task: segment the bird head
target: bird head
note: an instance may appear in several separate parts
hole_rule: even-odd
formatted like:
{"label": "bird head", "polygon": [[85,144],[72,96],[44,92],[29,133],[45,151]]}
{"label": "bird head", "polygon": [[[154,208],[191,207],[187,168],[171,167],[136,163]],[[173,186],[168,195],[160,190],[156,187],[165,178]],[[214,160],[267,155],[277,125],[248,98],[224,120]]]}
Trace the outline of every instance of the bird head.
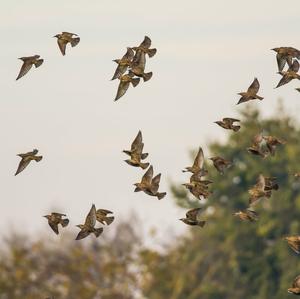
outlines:
{"label": "bird head", "polygon": [[276,52],[280,51],[279,50],[279,48],[272,48],[274,49],[270,49]]}
{"label": "bird head", "polygon": [[134,192],[138,192],[143,190],[142,189],[140,185],[140,183],[135,183],[134,186],[136,187],[134,191]]}
{"label": "bird head", "polygon": [[118,63],[116,64],[119,64],[120,60],[120,59],[115,59],[111,61]]}
{"label": "bird head", "polygon": [[37,154],[38,152],[38,150],[37,149],[33,149],[33,154]]}
{"label": "bird head", "polygon": [[60,38],[60,34],[55,34],[57,35],[53,36],[53,38],[56,37],[56,38]]}
{"label": "bird head", "polygon": [[45,215],[42,217],[49,219],[50,217],[50,215]]}

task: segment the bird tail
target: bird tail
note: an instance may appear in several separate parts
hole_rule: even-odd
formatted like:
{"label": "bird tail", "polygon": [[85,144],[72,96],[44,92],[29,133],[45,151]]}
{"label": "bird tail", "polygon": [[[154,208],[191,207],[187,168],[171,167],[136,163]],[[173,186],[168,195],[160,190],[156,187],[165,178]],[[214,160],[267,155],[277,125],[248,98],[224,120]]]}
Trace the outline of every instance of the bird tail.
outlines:
{"label": "bird tail", "polygon": [[142,161],[143,160],[147,158],[148,157],[148,153],[143,153],[141,156]]}
{"label": "bird tail", "polygon": [[107,222],[107,225],[109,225],[113,222],[115,217],[113,216],[109,217],[106,217],[105,220],[106,224]]}
{"label": "bird tail", "polygon": [[198,226],[203,227],[205,226],[206,222],[207,221],[199,221],[198,224]]}
{"label": "bird tail", "polygon": [[35,156],[34,159],[37,163],[38,162],[42,160],[43,156]]}
{"label": "bird tail", "polygon": [[260,96],[256,95],[256,98],[259,100],[263,100],[264,98]]}
{"label": "bird tail", "polygon": [[140,78],[133,78],[131,82],[133,86],[134,87],[135,87],[139,84],[140,80]]}
{"label": "bird tail", "polygon": [[148,73],[144,73],[142,77],[143,77],[144,82],[145,82],[151,79],[151,78],[153,74],[154,73],[150,72]]}
{"label": "bird tail", "polygon": [[37,62],[35,64],[36,69],[37,68],[42,65],[42,63],[45,61],[42,59],[41,59],[37,60]]}
{"label": "bird tail", "polygon": [[64,219],[61,221],[61,225],[64,227],[66,227],[69,223],[69,219]]}
{"label": "bird tail", "polygon": [[100,236],[103,231],[103,228],[96,228],[93,233],[95,233],[93,234],[97,237],[96,238]]}
{"label": "bird tail", "polygon": [[150,58],[154,56],[156,54],[157,50],[158,49],[154,48],[152,49],[148,49],[147,53]]}
{"label": "bird tail", "polygon": [[143,169],[149,168],[148,167],[150,163],[140,163],[140,167]]}
{"label": "bird tail", "polygon": [[71,42],[71,46],[74,47],[79,43],[80,39],[79,37],[75,37],[77,38],[73,38]]}
{"label": "bird tail", "polygon": [[241,126],[233,126],[233,131],[237,132],[238,131],[240,130]]}
{"label": "bird tail", "polygon": [[159,200],[160,200],[166,196],[166,192],[160,192],[162,193],[157,193],[157,195],[156,195],[158,199]]}

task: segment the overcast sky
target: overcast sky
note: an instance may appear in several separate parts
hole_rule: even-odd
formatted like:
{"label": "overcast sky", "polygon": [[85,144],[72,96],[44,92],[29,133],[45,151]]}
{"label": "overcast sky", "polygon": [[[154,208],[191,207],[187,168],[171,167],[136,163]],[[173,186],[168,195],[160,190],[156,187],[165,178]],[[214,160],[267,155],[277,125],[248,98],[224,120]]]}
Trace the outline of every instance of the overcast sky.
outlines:
{"label": "overcast sky", "polygon": [[[71,220],[70,228],[82,222],[92,203],[101,208],[113,210],[117,218],[129,217],[133,209],[142,220],[146,235],[152,225],[159,228],[161,239],[172,231],[179,233],[186,227],[177,219],[184,215],[184,211],[174,207],[170,193],[161,202],[143,193],[134,193],[134,183],[139,181],[145,171],[128,166],[123,160],[127,158],[121,151],[128,148],[139,129],[143,132],[145,151],[150,153],[147,160],[153,164],[155,173],[162,172],[161,191],[168,191],[169,181],[184,182],[188,178],[180,169],[190,164],[189,150],[201,145],[205,148],[209,141],[226,137],[227,133],[212,122],[225,117],[238,117],[237,103],[238,99],[237,93],[246,90],[256,76],[262,85],[259,94],[265,98],[263,102],[250,104],[260,108],[266,116],[272,114],[277,98],[282,97],[288,110],[296,117],[300,111],[300,94],[293,89],[300,86],[300,82],[294,82],[275,90],[278,80],[276,60],[271,48],[282,46],[293,46],[300,49],[299,20],[300,0],[291,0],[287,6],[282,6],[282,1],[254,0],[249,2],[237,0],[213,1],[109,1],[83,0],[21,1],[11,0],[0,3],[1,66],[0,133],[1,142],[0,169],[1,186],[0,190],[1,208],[0,228],[3,234],[8,227],[27,232],[43,232],[54,236],[41,216],[53,210],[67,213]],[[113,102],[119,82],[110,80],[117,65],[111,61],[125,54],[126,46],[135,46],[143,40],[145,34],[152,38],[152,46],[157,48],[157,54],[147,61],[146,70],[154,72],[151,80],[129,90],[118,102]],[[76,48],[67,49],[67,55],[63,58],[53,36],[62,31],[76,32],[82,39]],[[20,159],[15,154],[29,151],[36,147],[45,158],[40,162],[31,164],[23,173],[13,177]],[[26,76],[15,82],[22,61],[16,58],[38,54],[45,60],[40,68],[31,70]]]}

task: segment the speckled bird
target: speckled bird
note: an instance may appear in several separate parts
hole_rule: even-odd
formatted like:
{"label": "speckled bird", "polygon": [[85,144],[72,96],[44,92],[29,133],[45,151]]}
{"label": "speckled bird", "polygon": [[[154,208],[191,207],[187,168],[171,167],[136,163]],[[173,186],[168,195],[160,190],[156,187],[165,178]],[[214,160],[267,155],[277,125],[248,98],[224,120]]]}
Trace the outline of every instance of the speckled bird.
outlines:
{"label": "speckled bird", "polygon": [[262,158],[266,158],[267,157],[269,152],[268,150],[264,148],[264,141],[263,137],[262,132],[254,136],[253,141],[251,147],[248,147],[247,150],[250,154],[261,156]]}
{"label": "speckled bird", "polygon": [[241,127],[238,125],[234,125],[235,122],[240,122],[240,120],[232,118],[223,118],[223,120],[221,121],[216,121],[215,123],[219,125],[221,127],[225,129],[233,130],[235,132],[239,131]]}
{"label": "speckled bird", "polygon": [[21,68],[17,78],[15,79],[17,80],[21,78],[22,77],[27,74],[32,67],[33,65],[37,68],[43,64],[44,60],[42,59],[40,59],[40,55],[35,55],[33,56],[17,58],[23,61],[23,64]]}
{"label": "speckled bird", "polygon": [[108,216],[106,215],[111,214],[114,212],[104,209],[98,209],[96,212],[96,220],[102,224],[105,225],[103,224],[109,225],[113,222],[115,217],[113,216]]}
{"label": "speckled bird", "polygon": [[142,51],[144,53],[147,54],[150,58],[152,57],[156,54],[157,50],[157,49],[154,48],[150,49],[151,43],[152,43],[150,38],[147,36],[145,36],[143,42],[137,47],[132,47],[133,50],[136,51],[135,56],[133,60],[138,59],[137,55],[138,57]]}
{"label": "speckled bird", "polygon": [[95,228],[97,218],[96,215],[96,209],[94,204],[93,204],[87,216],[86,217],[85,222],[82,226],[82,224],[76,226],[79,227],[81,229],[76,238],[76,240],[80,240],[86,237],[92,233],[96,236],[96,238],[100,236],[103,231],[103,228]]}
{"label": "speckled bird", "polygon": [[150,80],[153,74],[152,72],[145,73],[146,59],[146,53],[144,52],[137,52],[140,54],[136,54],[136,55],[131,65],[131,69],[130,71],[136,76],[143,78],[144,82]]}
{"label": "speckled bird", "polygon": [[130,84],[131,83],[133,87],[135,87],[139,84],[140,80],[140,78],[134,78],[134,75],[131,71],[130,73],[123,75],[120,77],[119,78],[120,82],[119,83],[117,94],[114,100],[115,101],[116,101],[124,95],[128,89]]}
{"label": "speckled bird", "polygon": [[57,212],[53,212],[49,215],[42,216],[45,217],[48,221],[48,223],[51,228],[58,236],[59,233],[58,226],[60,223],[62,227],[66,227],[69,223],[69,219],[65,218],[64,220],[63,217],[66,217],[66,214],[56,213]]}
{"label": "speckled bird", "polygon": [[273,156],[275,155],[275,153],[277,146],[282,145],[284,145],[286,142],[277,138],[273,136],[263,136],[263,138],[265,141],[270,154]]}
{"label": "speckled bird", "polygon": [[197,226],[204,227],[204,226],[206,222],[207,221],[203,221],[199,220],[199,217],[201,213],[202,208],[196,208],[189,210],[186,214],[186,218],[182,218],[178,220],[180,220],[186,224],[189,225],[193,226]]}
{"label": "speckled bird", "polygon": [[208,190],[208,188],[209,182],[204,181],[203,183],[195,182],[190,183],[186,183],[182,184],[185,188],[189,190],[191,194],[195,196],[198,200],[206,199],[213,194],[212,191]]}
{"label": "speckled bird", "polygon": [[249,209],[245,209],[247,210],[235,212],[233,215],[238,217],[243,221],[248,221],[253,222],[258,220],[258,213],[255,211]]}
{"label": "speckled bird", "polygon": [[28,166],[30,162],[34,160],[34,161],[38,162],[42,160],[43,156],[37,156],[38,151],[39,150],[35,149],[33,151],[21,154],[17,154],[17,156],[21,157],[21,161],[19,163],[17,171],[16,170],[15,176],[19,174],[21,172]]}
{"label": "speckled bird", "polygon": [[287,63],[289,67],[292,65],[293,59],[294,58],[300,59],[300,51],[292,47],[279,47],[271,49],[276,52],[276,58],[278,67],[278,71],[281,72],[284,68],[285,64]]}
{"label": "speckled bird", "polygon": [[159,174],[154,177],[153,176],[153,167],[152,164],[143,176],[142,179],[140,183],[136,183],[133,185],[137,188],[135,188],[134,192],[144,191],[148,195],[157,197],[160,200],[165,197],[166,193],[167,192],[158,192],[161,175],[162,174]]}
{"label": "speckled bird", "polygon": [[257,94],[259,90],[260,86],[259,82],[257,78],[255,78],[251,85],[249,87],[247,91],[248,92],[241,92],[237,94],[242,96],[241,97],[238,103],[236,104],[240,104],[248,101],[257,99],[259,100],[263,100],[263,97],[257,95]]}
{"label": "speckled bird", "polygon": [[111,80],[114,80],[121,77],[127,70],[131,65],[132,63],[133,58],[135,54],[131,47],[127,47],[127,51],[126,52],[121,59],[118,59],[112,60],[118,64],[118,66]]}
{"label": "speckled bird", "polygon": [[264,198],[270,198],[272,193],[271,194],[271,190],[266,190],[266,182],[265,177],[261,174],[260,174],[255,185],[247,191],[250,194],[249,203],[251,206],[255,204],[260,200]]}
{"label": "speckled bird", "polygon": [[230,161],[218,156],[217,156],[209,158],[211,160],[212,160],[214,166],[220,174],[224,175],[225,170],[233,165],[232,161]]}
{"label": "speckled bird", "polygon": [[66,47],[69,42],[71,46],[74,47],[80,42],[80,38],[77,34],[66,32],[62,32],[61,34],[57,34],[53,37],[56,37],[59,48],[63,56],[66,52]]}

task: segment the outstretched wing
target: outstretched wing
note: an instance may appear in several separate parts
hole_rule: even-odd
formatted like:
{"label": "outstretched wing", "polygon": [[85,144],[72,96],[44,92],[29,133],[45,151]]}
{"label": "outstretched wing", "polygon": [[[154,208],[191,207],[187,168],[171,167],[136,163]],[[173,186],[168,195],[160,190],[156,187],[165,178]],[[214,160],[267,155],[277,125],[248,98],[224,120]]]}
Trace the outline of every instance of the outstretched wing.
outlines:
{"label": "outstretched wing", "polygon": [[124,95],[128,89],[130,84],[130,82],[126,82],[120,81],[118,88],[117,94],[114,101],[116,101]]}
{"label": "outstretched wing", "polygon": [[30,161],[30,159],[22,159],[19,164],[18,167],[17,172],[16,170],[15,176],[21,172],[29,165]]}
{"label": "outstretched wing", "polygon": [[32,63],[30,61],[26,61],[26,60],[24,61],[19,73],[17,78],[15,79],[17,80],[21,78],[22,77],[27,74],[32,67]]}
{"label": "outstretched wing", "polygon": [[137,151],[135,150],[140,149],[142,142],[142,133],[140,130],[137,135],[131,145],[131,151]]}
{"label": "outstretched wing", "polygon": [[249,93],[253,95],[257,94],[258,90],[259,90],[260,86],[259,82],[257,78],[255,78],[251,85],[249,87],[247,91]]}
{"label": "outstretched wing", "polygon": [[153,167],[152,164],[143,176],[141,182],[143,184],[150,184],[153,176]]}
{"label": "outstretched wing", "polygon": [[193,167],[198,167],[196,168],[202,169],[204,164],[204,156],[203,151],[201,147],[199,147],[199,150],[196,157],[194,161]]}
{"label": "outstretched wing", "polygon": [[161,174],[156,175],[152,180],[151,183],[151,191],[155,194],[156,194],[159,188],[160,178],[161,180]]}
{"label": "outstretched wing", "polygon": [[49,222],[48,220],[49,225],[54,232],[58,235],[59,233],[58,228],[58,224],[57,223]]}
{"label": "outstretched wing", "polygon": [[96,223],[96,209],[94,204],[93,204],[85,220],[85,226],[88,227],[94,227]]}
{"label": "outstretched wing", "polygon": [[58,38],[57,41],[59,48],[63,56],[64,54],[65,56],[66,46],[68,42],[67,40],[60,38]]}
{"label": "outstretched wing", "polygon": [[199,216],[201,209],[202,208],[197,208],[189,210],[186,214],[186,217],[192,220],[195,220],[196,221],[198,216]]}

